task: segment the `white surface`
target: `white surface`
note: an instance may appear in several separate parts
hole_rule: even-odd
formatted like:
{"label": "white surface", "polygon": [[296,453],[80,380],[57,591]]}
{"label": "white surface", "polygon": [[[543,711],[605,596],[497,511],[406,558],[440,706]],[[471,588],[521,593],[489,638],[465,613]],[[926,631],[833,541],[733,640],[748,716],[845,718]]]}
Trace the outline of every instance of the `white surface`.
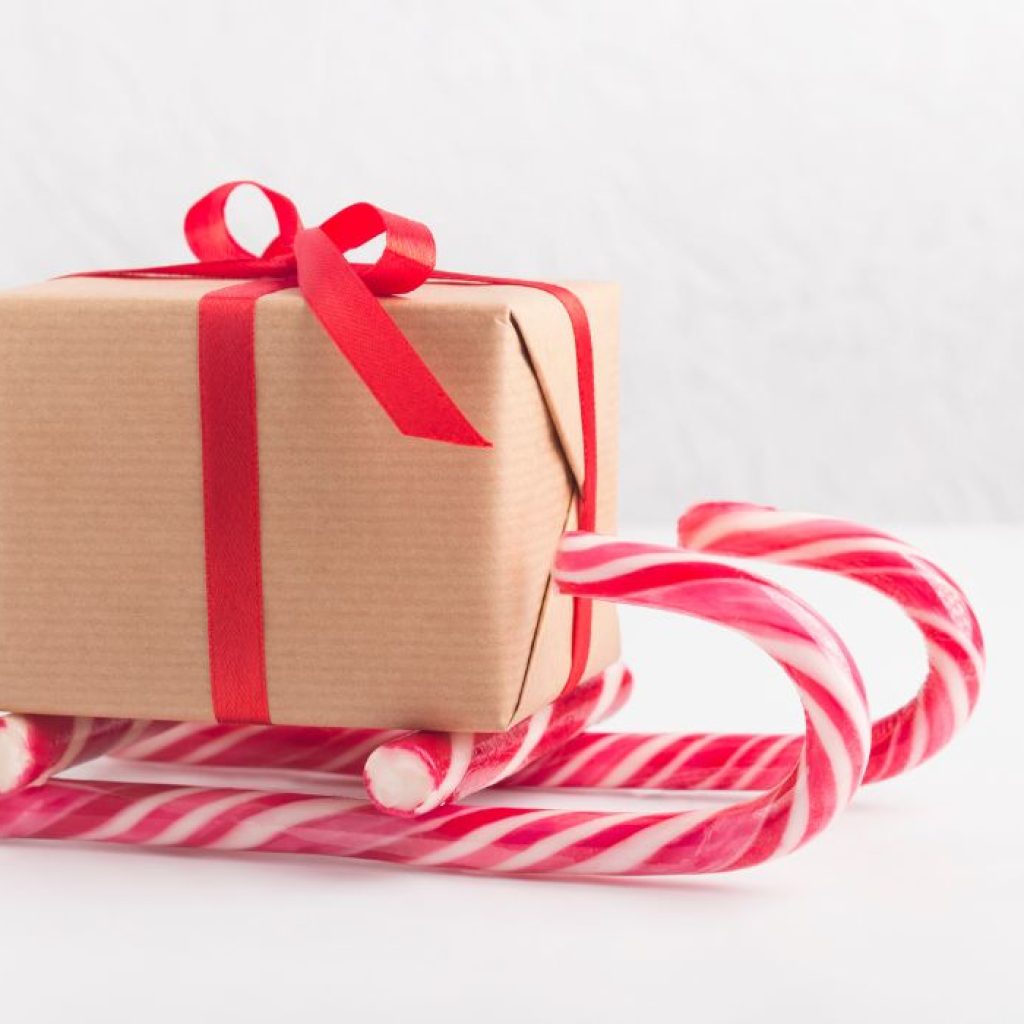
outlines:
{"label": "white surface", "polygon": [[[1024,265],[1024,6],[1011,0],[811,0],[636,3],[552,0],[434,2],[138,0],[6,2],[0,39],[0,286],[83,269],[172,262],[186,257],[179,224],[187,204],[218,182],[252,176],[295,195],[310,222],[363,198],[430,222],[446,267],[532,276],[613,278],[623,283],[623,509],[626,520],[666,522],[697,497],[738,497],[873,519],[972,521],[1023,517]],[[265,222],[249,209],[247,239]]]}
{"label": "white surface", "polygon": [[[502,1022],[703,1021],[1010,1023],[1024,1015],[1018,923],[1024,904],[1024,788],[1019,739],[1024,703],[1024,598],[1017,586],[1024,571],[1024,531],[931,529],[900,531],[939,559],[969,590],[986,630],[992,671],[975,719],[955,746],[906,778],[863,790],[852,808],[825,835],[787,859],[733,875],[681,880],[568,882],[421,873],[396,868],[312,859],[123,850],[26,843],[0,845],[0,967],[5,1021],[195,1022],[304,1020]],[[796,701],[770,663],[723,631],[671,617],[633,611],[625,617],[627,659],[637,674],[637,696],[614,724],[623,728],[784,728],[797,724]],[[818,602],[848,638],[881,713],[911,694],[923,663],[912,628],[880,598],[846,583],[791,571],[774,574]],[[607,807],[613,798],[561,796],[564,802]],[[662,807],[680,800],[647,798]]]}

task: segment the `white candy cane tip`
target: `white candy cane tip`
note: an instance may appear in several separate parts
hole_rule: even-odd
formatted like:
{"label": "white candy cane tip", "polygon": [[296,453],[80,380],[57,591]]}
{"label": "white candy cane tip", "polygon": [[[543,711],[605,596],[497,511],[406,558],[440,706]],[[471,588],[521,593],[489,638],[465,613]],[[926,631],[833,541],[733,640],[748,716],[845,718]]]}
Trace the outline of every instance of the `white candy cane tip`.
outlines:
{"label": "white candy cane tip", "polygon": [[437,790],[431,768],[418,752],[401,747],[390,748],[385,745],[373,751],[365,763],[363,775],[367,793],[376,806],[387,813],[405,817],[411,817],[423,813],[437,803],[431,804],[430,797]]}
{"label": "white candy cane tip", "polygon": [[27,724],[18,716],[0,717],[0,794],[12,793],[28,784],[28,777],[31,767],[31,757],[28,749]]}
{"label": "white candy cane tip", "polygon": [[409,733],[381,745],[365,764],[364,777],[370,797],[381,810],[405,816],[420,815],[508,778],[583,731],[587,726],[606,717],[629,692],[631,677],[619,662],[562,695],[509,730],[497,733]]}

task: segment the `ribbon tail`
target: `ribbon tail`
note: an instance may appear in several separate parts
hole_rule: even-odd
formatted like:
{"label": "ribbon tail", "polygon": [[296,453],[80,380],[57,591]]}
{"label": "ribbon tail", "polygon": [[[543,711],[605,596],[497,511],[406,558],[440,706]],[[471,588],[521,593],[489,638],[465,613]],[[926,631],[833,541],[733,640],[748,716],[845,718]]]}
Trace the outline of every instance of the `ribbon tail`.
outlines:
{"label": "ribbon tail", "polygon": [[469,447],[490,447],[490,442],[478,433],[337,248],[324,232],[317,228],[299,231],[294,243],[299,288],[325,331],[402,434]]}

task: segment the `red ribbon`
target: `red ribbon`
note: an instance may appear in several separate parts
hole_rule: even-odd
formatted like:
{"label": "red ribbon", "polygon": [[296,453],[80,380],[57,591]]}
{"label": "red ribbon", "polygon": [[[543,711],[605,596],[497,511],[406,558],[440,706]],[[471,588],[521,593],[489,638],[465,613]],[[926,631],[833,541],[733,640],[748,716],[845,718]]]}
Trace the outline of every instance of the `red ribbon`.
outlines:
{"label": "red ribbon", "polygon": [[[237,279],[243,281],[205,294],[198,307],[198,360],[201,409],[209,662],[214,713],[219,721],[269,723],[264,636],[254,346],[255,305],[261,296],[297,286],[328,335],[399,430],[406,435],[465,446],[488,447],[378,301],[379,297],[411,292],[429,279],[488,284],[510,284],[542,289],[559,300],[568,314],[575,339],[584,449],[584,475],[578,501],[578,529],[594,530],[596,513],[596,418],[591,338],[587,315],[578,297],[563,287],[541,282],[436,271],[434,239],[427,226],[362,202],[349,206],[314,228],[303,228],[296,206],[285,196],[250,180],[221,184],[191,207],[185,217],[185,235],[197,263],[95,273],[116,277],[167,276]],[[226,203],[233,190],[251,184],[265,196],[277,217],[278,233],[260,256],[248,251],[235,240],[226,223]],[[574,607],[571,668],[566,690],[581,680],[590,650],[591,602],[576,597]],[[383,234],[383,252],[373,264],[351,263],[344,254]]]}

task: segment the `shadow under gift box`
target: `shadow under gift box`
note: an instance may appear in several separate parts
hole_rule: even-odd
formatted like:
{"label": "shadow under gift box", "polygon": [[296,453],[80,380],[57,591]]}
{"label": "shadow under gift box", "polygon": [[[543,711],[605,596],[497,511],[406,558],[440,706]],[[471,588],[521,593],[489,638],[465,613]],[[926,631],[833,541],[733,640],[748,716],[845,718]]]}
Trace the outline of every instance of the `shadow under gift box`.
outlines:
{"label": "shadow under gift box", "polygon": [[[575,482],[582,477],[583,455],[573,335],[566,313],[554,296],[526,287],[427,284],[408,297],[382,300],[386,309],[491,448],[466,448],[401,436],[293,289],[265,296],[256,307],[257,408],[267,680],[272,721],[277,723],[480,730],[502,730],[555,698],[570,673],[572,601],[554,592],[550,572],[558,538],[575,523]],[[196,348],[197,300],[225,282],[202,280],[67,278],[0,294],[0,707],[13,711],[202,721],[213,719],[208,660],[201,441]],[[614,532],[617,458],[617,288],[603,284],[572,284],[589,313],[594,343],[598,446],[598,531]],[[586,677],[618,658],[618,631],[612,606],[597,604]]]}

